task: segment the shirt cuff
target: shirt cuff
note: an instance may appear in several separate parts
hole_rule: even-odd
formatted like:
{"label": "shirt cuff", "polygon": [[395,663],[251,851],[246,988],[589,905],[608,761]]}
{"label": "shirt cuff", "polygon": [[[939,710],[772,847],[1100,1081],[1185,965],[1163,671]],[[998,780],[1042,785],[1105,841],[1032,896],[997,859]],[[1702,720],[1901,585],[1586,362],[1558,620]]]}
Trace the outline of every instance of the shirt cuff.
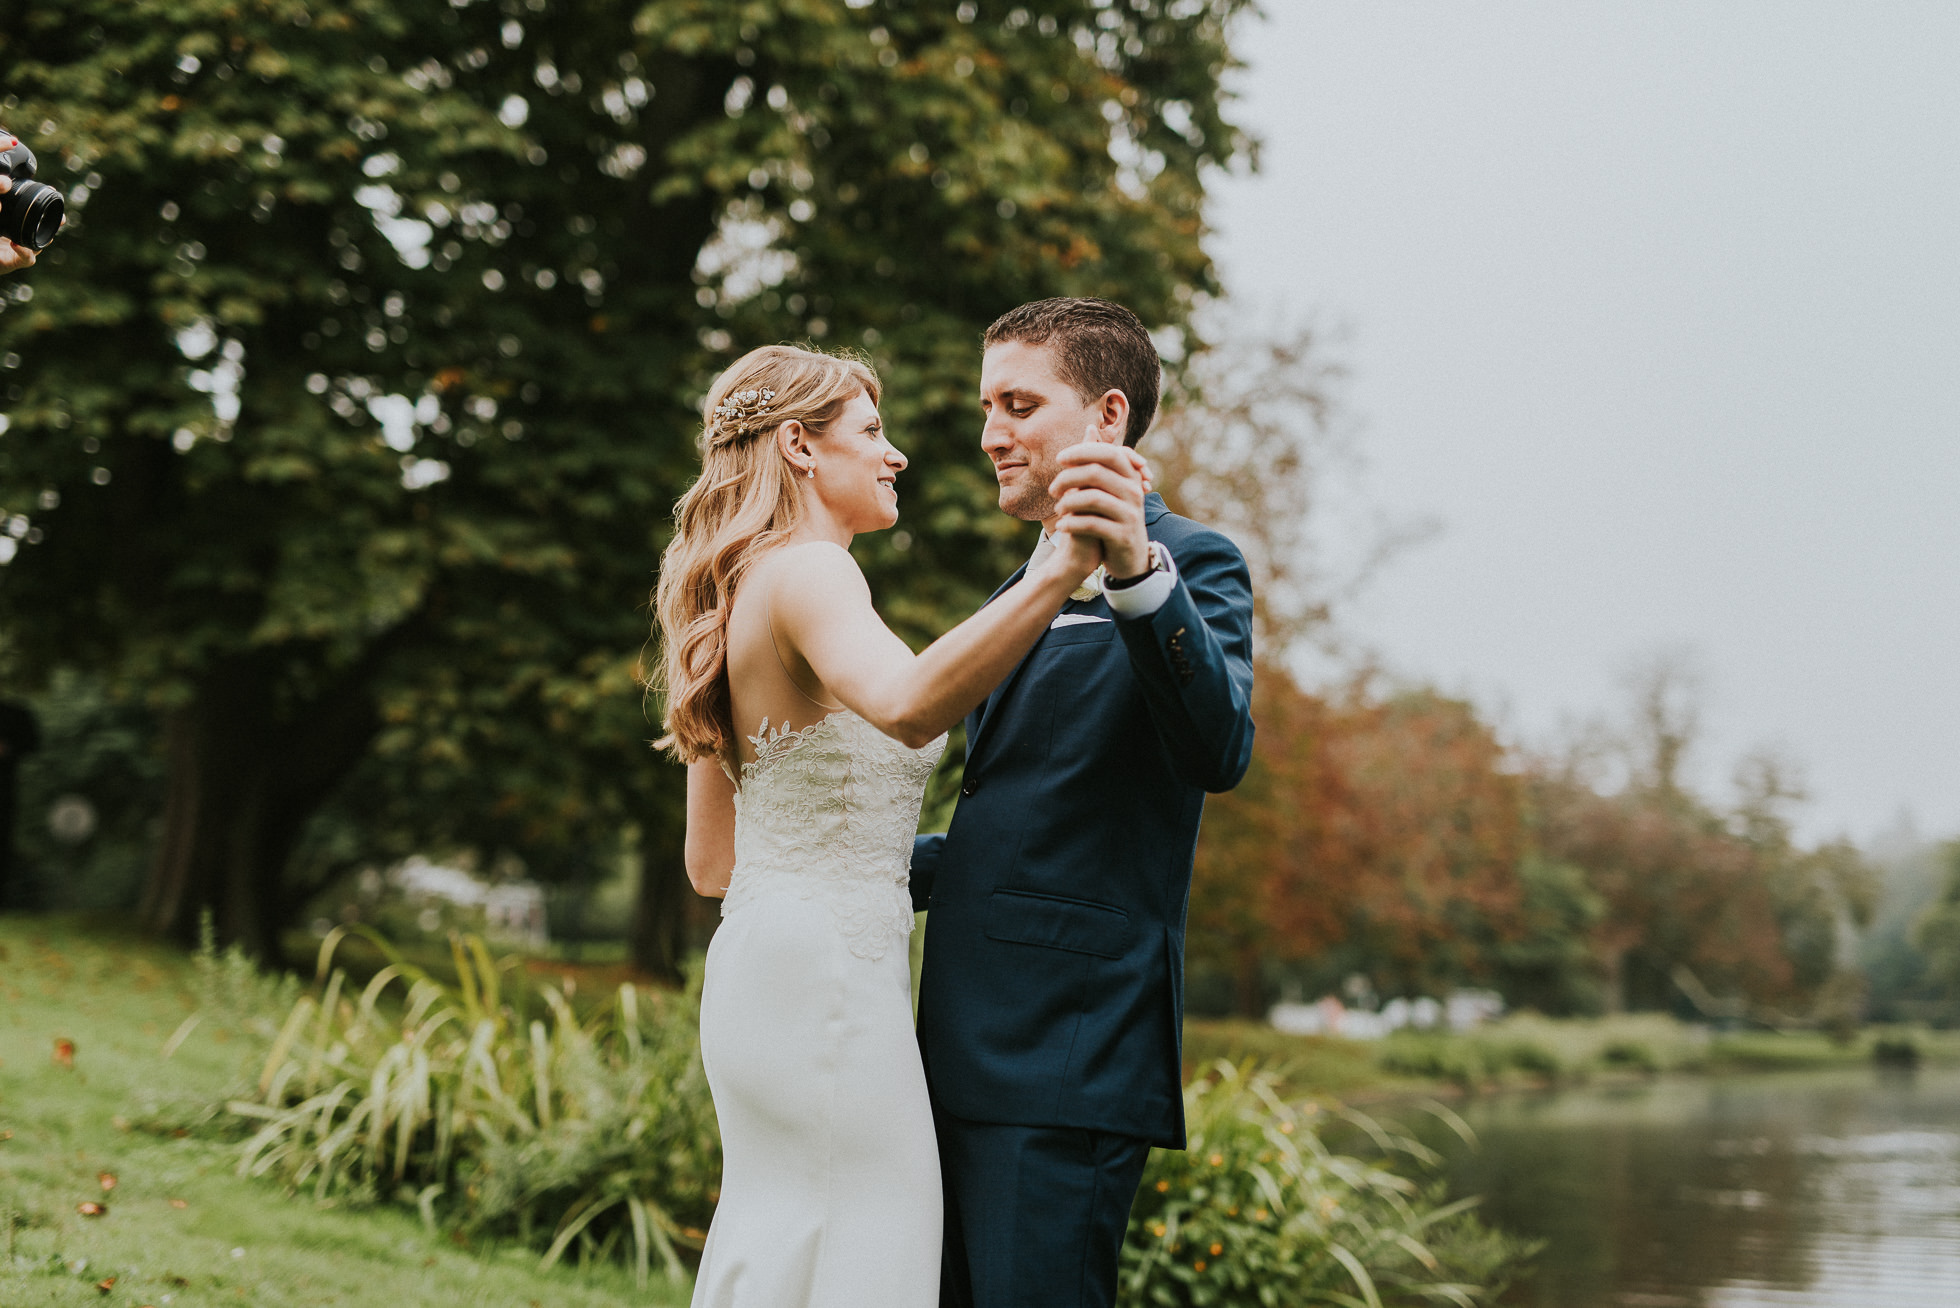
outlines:
{"label": "shirt cuff", "polygon": [[1153,614],[1166,603],[1177,585],[1178,575],[1174,560],[1167,549],[1153,541],[1152,551],[1165,565],[1162,570],[1154,570],[1133,585],[1119,589],[1104,585],[1103,598],[1114,613],[1123,618],[1142,618]]}

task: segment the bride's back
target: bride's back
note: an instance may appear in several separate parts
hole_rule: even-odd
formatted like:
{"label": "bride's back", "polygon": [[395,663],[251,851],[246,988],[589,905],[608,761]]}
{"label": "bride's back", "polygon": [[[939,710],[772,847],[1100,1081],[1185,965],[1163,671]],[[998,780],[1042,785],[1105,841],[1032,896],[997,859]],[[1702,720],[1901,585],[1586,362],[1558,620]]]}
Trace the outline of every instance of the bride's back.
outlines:
{"label": "bride's back", "polygon": [[788,551],[823,546],[785,545],[772,550],[748,569],[734,597],[727,626],[727,674],[740,762],[753,763],[757,752],[752,738],[766,730],[785,735],[806,729],[843,708],[829,697],[803,657],[781,640],[773,606],[776,575]]}

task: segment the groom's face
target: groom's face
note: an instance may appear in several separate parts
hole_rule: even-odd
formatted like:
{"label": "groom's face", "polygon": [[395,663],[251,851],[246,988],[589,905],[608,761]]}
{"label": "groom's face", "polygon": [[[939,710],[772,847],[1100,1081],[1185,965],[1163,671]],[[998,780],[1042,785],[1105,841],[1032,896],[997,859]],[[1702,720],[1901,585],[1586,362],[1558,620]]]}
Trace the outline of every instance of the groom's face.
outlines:
{"label": "groom's face", "polygon": [[1099,412],[1059,375],[1051,346],[1007,341],[988,347],[983,357],[981,404],[985,417],[982,446],[995,467],[1001,511],[1025,521],[1048,521],[1057,509],[1048,489],[1060,470],[1060,452],[1085,440],[1085,429],[1096,422]]}

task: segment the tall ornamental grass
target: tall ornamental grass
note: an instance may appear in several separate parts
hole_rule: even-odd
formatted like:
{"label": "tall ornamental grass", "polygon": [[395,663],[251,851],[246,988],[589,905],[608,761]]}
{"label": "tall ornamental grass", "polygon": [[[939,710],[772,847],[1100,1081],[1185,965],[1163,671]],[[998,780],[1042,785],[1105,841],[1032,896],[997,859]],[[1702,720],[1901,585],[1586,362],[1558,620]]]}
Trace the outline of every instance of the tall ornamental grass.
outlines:
{"label": "tall ornamental grass", "polygon": [[[555,987],[511,993],[516,960],[494,961],[479,938],[452,940],[456,984],[436,980],[365,931],[392,961],[358,991],[331,961],[340,931],[323,943],[315,986],[304,993],[249,980],[243,958],[208,968],[212,1006],[243,1012],[265,1051],[254,1081],[225,1107],[248,1126],[238,1168],[329,1204],[391,1202],[415,1205],[430,1229],[528,1241],[548,1268],[565,1258],[628,1260],[644,1283],[656,1264],[678,1282],[701,1247],[720,1185],[720,1142],[699,1054],[699,971],[690,990],[675,995],[626,987],[583,1018]],[[1533,1249],[1480,1223],[1469,1199],[1446,1203],[1432,1152],[1360,1114],[1285,1102],[1274,1073],[1221,1060],[1185,1088],[1190,1151],[1153,1153],[1121,1253],[1124,1308],[1273,1308],[1323,1304],[1357,1308],[1489,1304]],[[1323,1138],[1335,1131],[1366,1143],[1363,1157],[1334,1152]],[[263,1020],[271,1002],[287,1004],[283,1023]]]}
{"label": "tall ornamental grass", "polygon": [[446,1224],[467,1236],[513,1236],[541,1247],[547,1269],[574,1250],[581,1259],[627,1257],[643,1282],[656,1260],[672,1280],[686,1277],[684,1256],[702,1245],[720,1174],[719,1141],[698,1050],[698,991],[673,996],[622,985],[611,1002],[582,1020],[558,989],[540,985],[527,1005],[506,993],[505,976],[516,961],[497,962],[475,936],[451,940],[457,981],[451,986],[397,956],[380,937],[371,937],[392,961],[357,992],[331,961],[341,930],[322,943],[316,988],[294,1000],[266,1055],[254,1088],[226,1108],[257,1126],[242,1148],[240,1174],[273,1177],[324,1202],[414,1202],[431,1228]]}
{"label": "tall ornamental grass", "polygon": [[[1121,1286],[1125,1304],[1171,1308],[1275,1308],[1315,1304],[1362,1308],[1423,1304],[1479,1305],[1494,1299],[1535,1246],[1488,1228],[1474,1215],[1475,1197],[1446,1203],[1440,1182],[1412,1180],[1404,1171],[1433,1174],[1440,1160],[1431,1150],[1345,1109],[1337,1115],[1376,1146],[1377,1160],[1332,1153],[1315,1128],[1321,1110],[1282,1101],[1272,1074],[1221,1061],[1185,1088],[1188,1151],[1154,1151],[1132,1213],[1122,1255]],[[1468,1128],[1438,1106],[1457,1129]]]}

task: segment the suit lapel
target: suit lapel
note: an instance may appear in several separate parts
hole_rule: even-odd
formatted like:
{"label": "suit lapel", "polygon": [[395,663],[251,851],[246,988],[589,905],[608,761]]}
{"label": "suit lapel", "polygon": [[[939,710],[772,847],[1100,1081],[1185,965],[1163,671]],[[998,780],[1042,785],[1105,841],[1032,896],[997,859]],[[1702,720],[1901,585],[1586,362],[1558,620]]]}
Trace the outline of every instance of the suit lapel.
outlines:
{"label": "suit lapel", "polygon": [[[976,755],[976,749],[980,735],[994,707],[1025,665],[1027,660],[1025,655],[1014,669],[968,717],[967,762],[971,762]],[[989,596],[987,603],[991,602],[1021,579],[1027,570],[1025,562]]]}
{"label": "suit lapel", "polygon": [[[1011,691],[1026,667],[1034,649],[1039,647],[1039,638],[1035,645],[968,718],[968,737],[966,749],[966,765],[970,767],[978,756],[980,742],[997,709]],[[1144,517],[1148,527],[1169,512],[1161,495],[1153,492],[1146,496]],[[1021,579],[1028,565],[1022,564],[989,598],[988,603]]]}

